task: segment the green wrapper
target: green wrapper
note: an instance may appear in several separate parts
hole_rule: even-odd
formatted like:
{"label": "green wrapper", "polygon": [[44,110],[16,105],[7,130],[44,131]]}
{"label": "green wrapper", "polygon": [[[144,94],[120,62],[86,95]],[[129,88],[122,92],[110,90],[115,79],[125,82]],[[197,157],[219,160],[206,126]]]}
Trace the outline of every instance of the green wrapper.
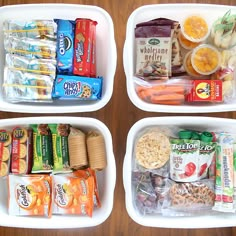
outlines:
{"label": "green wrapper", "polygon": [[51,131],[52,135],[53,156],[53,162],[54,164],[53,169],[53,173],[64,173],[71,172],[69,161],[68,141],[69,129],[69,125],[63,124],[49,124],[49,127]]}
{"label": "green wrapper", "polygon": [[53,161],[52,156],[52,146],[51,133],[48,127],[48,125],[44,124],[35,124],[30,126],[33,130],[33,164],[32,173],[52,172]]}

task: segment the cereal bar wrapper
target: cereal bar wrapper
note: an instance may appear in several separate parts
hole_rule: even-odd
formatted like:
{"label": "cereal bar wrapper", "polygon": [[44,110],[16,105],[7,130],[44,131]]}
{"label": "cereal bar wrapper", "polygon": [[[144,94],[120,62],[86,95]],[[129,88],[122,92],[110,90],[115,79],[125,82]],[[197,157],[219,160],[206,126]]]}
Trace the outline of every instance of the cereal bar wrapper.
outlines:
{"label": "cereal bar wrapper", "polygon": [[73,60],[74,40],[74,26],[75,22],[73,21],[58,19],[54,21],[58,24],[57,31],[57,69],[59,73],[67,73],[71,74],[73,70]]}
{"label": "cereal bar wrapper", "polygon": [[56,34],[57,26],[53,20],[31,20],[27,21],[21,20],[8,20],[4,21],[3,26],[4,37],[7,38],[12,36],[20,38],[24,38],[41,39],[46,39],[55,40],[56,36]]}
{"label": "cereal bar wrapper", "polygon": [[89,76],[87,77],[95,76],[96,71],[95,70],[96,67],[95,62],[95,56],[96,58],[95,51],[96,53],[95,46],[95,38],[96,34],[95,33],[97,22],[90,19],[76,19],[75,33],[74,50],[74,57],[73,74],[79,75],[82,76]]}
{"label": "cereal bar wrapper", "polygon": [[8,131],[4,129],[1,129],[0,132],[0,177],[3,177],[8,175],[10,168],[10,163],[11,151],[12,141],[11,132]]}
{"label": "cereal bar wrapper", "polygon": [[52,156],[53,158],[52,149],[52,141],[51,132],[47,124],[34,124],[30,126],[33,130],[33,164],[32,173],[48,173],[52,172],[53,161]]}
{"label": "cereal bar wrapper", "polygon": [[4,40],[4,45],[6,52],[11,53],[12,53],[29,58],[40,58],[51,59],[55,59],[56,55],[56,42],[47,40],[24,38],[23,39],[14,37],[10,37]]}
{"label": "cereal bar wrapper", "polygon": [[51,202],[52,182],[51,176],[45,175],[8,175],[8,187],[9,191],[8,204],[8,211],[10,215],[21,216],[39,216],[50,217],[52,212]]}
{"label": "cereal bar wrapper", "polygon": [[12,132],[12,152],[11,159],[12,157],[11,164],[11,173],[16,174],[26,174],[30,173],[32,168],[33,150],[33,133],[32,129],[29,129],[21,127],[15,127]]}
{"label": "cereal bar wrapper", "polygon": [[48,75],[52,77],[53,79],[55,78],[56,70],[56,60],[54,59],[30,59],[26,57],[21,56],[14,54],[7,53],[6,56],[6,64],[10,69],[19,70],[25,72],[40,74],[44,75]]}
{"label": "cereal bar wrapper", "polygon": [[92,217],[93,209],[93,202],[94,184],[94,180],[92,176],[85,178],[76,177],[70,174],[65,175],[53,175],[53,182],[54,183],[53,190],[53,214],[70,215],[86,215]]}
{"label": "cereal bar wrapper", "polygon": [[52,102],[51,94],[53,85],[53,78],[50,76],[38,74],[29,73],[18,70],[12,69],[5,67],[4,72],[4,79],[3,90],[5,99],[8,101],[17,103],[18,102]]}
{"label": "cereal bar wrapper", "polygon": [[69,160],[68,140],[69,130],[69,125],[65,124],[49,124],[49,127],[51,131],[52,135],[53,158],[53,164],[54,162],[53,169],[53,173],[66,173],[71,172]]}
{"label": "cereal bar wrapper", "polygon": [[52,96],[53,98],[63,100],[71,99],[72,100],[96,100],[101,99],[102,91],[103,79],[102,77],[94,78],[76,76],[62,75],[57,75],[54,85]]}

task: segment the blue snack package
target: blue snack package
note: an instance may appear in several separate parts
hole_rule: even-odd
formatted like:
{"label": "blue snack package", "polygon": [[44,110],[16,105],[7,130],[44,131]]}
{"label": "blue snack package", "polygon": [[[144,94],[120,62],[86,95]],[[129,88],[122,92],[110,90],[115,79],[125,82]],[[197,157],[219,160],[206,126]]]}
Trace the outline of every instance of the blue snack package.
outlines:
{"label": "blue snack package", "polygon": [[56,56],[57,62],[57,71],[60,73],[72,73],[73,69],[73,58],[74,38],[74,26],[75,22],[74,21],[58,19],[54,19],[57,24],[57,58]]}
{"label": "blue snack package", "polygon": [[96,100],[101,99],[102,90],[103,78],[104,77],[100,77],[94,78],[77,76],[63,75],[57,75],[55,80],[54,82],[54,86],[52,94],[53,99],[67,100],[65,99],[78,100]]}

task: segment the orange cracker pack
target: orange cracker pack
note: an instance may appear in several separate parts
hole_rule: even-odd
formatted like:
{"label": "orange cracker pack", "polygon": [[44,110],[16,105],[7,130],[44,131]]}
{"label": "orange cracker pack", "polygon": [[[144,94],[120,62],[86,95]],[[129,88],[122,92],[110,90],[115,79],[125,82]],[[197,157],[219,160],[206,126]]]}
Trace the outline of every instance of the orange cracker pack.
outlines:
{"label": "orange cracker pack", "polygon": [[88,178],[89,176],[93,176],[94,178],[94,196],[93,194],[94,207],[98,207],[99,208],[101,207],[101,203],[100,201],[98,189],[97,180],[96,172],[90,168],[86,168],[88,169],[78,170],[74,172],[73,171],[73,175],[74,175],[81,178]]}
{"label": "orange cracker pack", "polygon": [[91,175],[87,178],[81,178],[77,177],[72,174],[63,174],[61,175],[53,175],[53,214],[72,215],[86,215],[92,217],[93,209],[93,203],[94,183],[94,179]]}
{"label": "orange cracker pack", "polygon": [[10,167],[10,163],[11,147],[12,142],[11,133],[5,130],[0,130],[0,177],[3,177],[8,175]]}
{"label": "orange cracker pack", "polygon": [[9,191],[8,200],[8,210],[10,215],[23,216],[41,216],[50,217],[52,212],[51,205],[51,197],[52,177],[48,175],[8,175],[8,187]]}

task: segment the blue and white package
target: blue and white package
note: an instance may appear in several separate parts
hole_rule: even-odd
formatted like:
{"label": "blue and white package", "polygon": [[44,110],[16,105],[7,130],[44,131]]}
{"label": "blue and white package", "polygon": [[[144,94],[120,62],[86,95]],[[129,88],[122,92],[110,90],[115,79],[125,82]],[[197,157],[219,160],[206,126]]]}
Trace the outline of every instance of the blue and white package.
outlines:
{"label": "blue and white package", "polygon": [[57,24],[57,71],[60,73],[64,74],[64,73],[68,74],[72,73],[73,69],[73,57],[74,37],[74,21],[65,20],[59,19],[54,20]]}
{"label": "blue and white package", "polygon": [[54,86],[52,96],[54,99],[67,100],[65,99],[80,100],[96,100],[101,99],[103,81],[103,77],[99,77],[95,78],[76,76],[64,75],[57,75],[55,80],[54,82]]}

